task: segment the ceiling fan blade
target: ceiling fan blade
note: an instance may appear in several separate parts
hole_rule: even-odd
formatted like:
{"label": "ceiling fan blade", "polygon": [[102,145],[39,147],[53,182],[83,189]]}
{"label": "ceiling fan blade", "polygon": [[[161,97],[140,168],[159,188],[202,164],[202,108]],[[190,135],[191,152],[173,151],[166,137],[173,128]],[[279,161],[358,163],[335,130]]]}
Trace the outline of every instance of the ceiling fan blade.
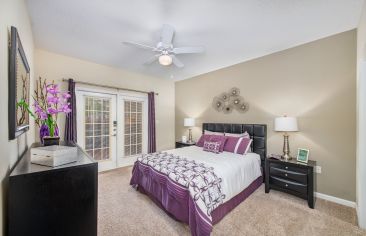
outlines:
{"label": "ceiling fan blade", "polygon": [[180,54],[197,53],[203,53],[205,51],[204,47],[198,46],[194,46],[196,47],[183,47],[173,48],[172,52],[176,54]]}
{"label": "ceiling fan blade", "polygon": [[171,55],[172,59],[174,65],[180,68],[184,67],[184,65],[178,58],[173,55]]}
{"label": "ceiling fan blade", "polygon": [[172,26],[165,24],[164,24],[162,29],[160,41],[165,45],[169,45],[173,43],[172,42],[174,34],[174,28]]}
{"label": "ceiling fan blade", "polygon": [[148,65],[152,63],[158,59],[160,55],[161,54],[157,54],[155,55],[146,61],[145,60],[144,65]]}
{"label": "ceiling fan blade", "polygon": [[138,43],[125,41],[125,42],[122,43],[129,46],[139,47],[137,48],[139,48],[151,50],[155,50],[157,48],[147,45],[140,44]]}

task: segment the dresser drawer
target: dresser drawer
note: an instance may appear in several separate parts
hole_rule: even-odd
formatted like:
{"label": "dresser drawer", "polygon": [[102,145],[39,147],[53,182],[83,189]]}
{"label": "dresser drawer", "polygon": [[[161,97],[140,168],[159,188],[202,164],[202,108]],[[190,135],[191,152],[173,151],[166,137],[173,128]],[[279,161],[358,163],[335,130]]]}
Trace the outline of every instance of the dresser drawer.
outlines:
{"label": "dresser drawer", "polygon": [[305,168],[296,167],[291,165],[287,165],[286,163],[271,163],[270,165],[271,169],[273,167],[284,170],[289,171],[302,173],[306,174],[307,173],[307,169]]}
{"label": "dresser drawer", "polygon": [[307,183],[307,175],[306,173],[296,172],[276,167],[272,167],[271,166],[270,171],[271,176],[276,176],[286,180],[293,181],[295,181],[306,185]]}
{"label": "dresser drawer", "polygon": [[307,185],[302,184],[286,180],[279,178],[270,176],[270,183],[276,185],[281,188],[290,190],[295,191],[299,193],[306,194],[307,192]]}

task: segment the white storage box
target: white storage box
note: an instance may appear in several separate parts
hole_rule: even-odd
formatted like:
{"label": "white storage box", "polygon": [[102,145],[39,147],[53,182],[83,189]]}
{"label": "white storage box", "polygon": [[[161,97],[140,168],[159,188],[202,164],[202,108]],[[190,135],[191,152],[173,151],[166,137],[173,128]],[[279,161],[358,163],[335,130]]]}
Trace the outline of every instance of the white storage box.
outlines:
{"label": "white storage box", "polygon": [[54,167],[70,163],[77,161],[77,147],[63,146],[55,145],[51,145],[53,146],[49,146],[41,147],[31,148],[31,163],[36,164],[52,167]]}

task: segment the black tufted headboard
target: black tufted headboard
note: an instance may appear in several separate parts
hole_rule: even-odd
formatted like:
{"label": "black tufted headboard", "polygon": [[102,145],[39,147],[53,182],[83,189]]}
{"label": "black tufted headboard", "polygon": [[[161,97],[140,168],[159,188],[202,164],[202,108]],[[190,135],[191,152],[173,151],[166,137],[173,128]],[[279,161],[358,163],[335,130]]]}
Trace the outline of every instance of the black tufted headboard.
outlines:
{"label": "black tufted headboard", "polygon": [[202,128],[202,132],[205,130],[216,132],[237,133],[242,133],[247,132],[253,140],[251,147],[252,152],[259,154],[261,158],[261,164],[264,171],[264,162],[267,155],[267,149],[266,151],[267,143],[267,125],[263,124],[241,124],[219,123],[203,123]]}

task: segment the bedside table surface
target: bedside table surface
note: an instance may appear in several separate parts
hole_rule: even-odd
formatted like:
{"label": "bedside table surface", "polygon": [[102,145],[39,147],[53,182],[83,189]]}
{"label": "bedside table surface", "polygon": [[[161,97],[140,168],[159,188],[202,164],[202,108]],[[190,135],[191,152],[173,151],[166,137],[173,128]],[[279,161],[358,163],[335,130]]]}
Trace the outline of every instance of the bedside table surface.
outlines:
{"label": "bedside table surface", "polygon": [[175,146],[175,148],[180,148],[192,146],[196,145],[196,142],[191,143],[179,141],[176,141]]}
{"label": "bedside table surface", "polygon": [[271,162],[275,162],[283,164],[298,165],[306,167],[315,167],[316,165],[316,161],[310,160],[309,159],[308,163],[299,162],[295,159],[294,158],[292,159],[287,161],[283,159],[269,158],[267,156],[267,160]]}
{"label": "bedside table surface", "polygon": [[177,143],[185,145],[195,145],[196,143],[197,142],[187,143],[189,142],[176,141],[176,143]]}

